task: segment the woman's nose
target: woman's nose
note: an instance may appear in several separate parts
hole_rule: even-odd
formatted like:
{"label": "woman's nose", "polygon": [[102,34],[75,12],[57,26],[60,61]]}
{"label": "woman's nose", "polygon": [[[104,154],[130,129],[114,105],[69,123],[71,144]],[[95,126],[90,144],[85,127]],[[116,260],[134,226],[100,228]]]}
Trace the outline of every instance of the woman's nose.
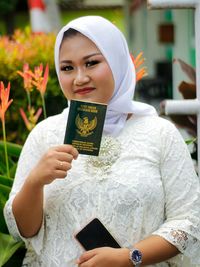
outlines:
{"label": "woman's nose", "polygon": [[89,82],[90,80],[90,78],[84,70],[78,70],[74,79],[74,85],[79,86]]}

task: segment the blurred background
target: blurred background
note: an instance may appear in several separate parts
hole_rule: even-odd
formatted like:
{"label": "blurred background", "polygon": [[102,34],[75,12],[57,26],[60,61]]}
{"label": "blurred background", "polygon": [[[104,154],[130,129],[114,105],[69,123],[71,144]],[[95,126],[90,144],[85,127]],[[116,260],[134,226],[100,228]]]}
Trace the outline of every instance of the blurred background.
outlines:
{"label": "blurred background", "polygon": [[[47,109],[47,114],[51,115],[60,111],[66,104],[65,100],[61,98],[54,70],[53,53],[54,36],[53,35],[45,40],[29,40],[28,47],[24,39],[34,38],[29,35],[33,32],[38,33],[56,34],[59,29],[70,20],[77,17],[90,14],[103,16],[117,25],[124,33],[128,41],[131,53],[135,56],[142,51],[146,60],[145,65],[147,68],[148,76],[137,83],[135,98],[140,101],[143,101],[154,105],[160,113],[160,102],[165,99],[180,99],[182,96],[178,89],[180,82],[187,79],[186,75],[182,70],[179,64],[173,64],[173,60],[179,58],[191,66],[195,67],[194,26],[194,11],[185,9],[183,10],[147,10],[147,0],[40,0],[0,0],[0,36],[7,35],[12,39],[23,44],[21,46],[12,46],[9,51],[1,51],[3,44],[0,47],[0,80],[5,82],[9,80],[12,84],[11,94],[15,100],[16,104],[12,109],[19,109],[19,107],[25,108],[25,103],[17,100],[22,93],[22,79],[16,74],[16,70],[20,70],[25,62],[29,61],[28,63],[33,67],[41,62],[50,64],[50,74],[47,91],[45,97],[48,102]],[[56,107],[51,101],[55,95],[58,99],[58,104]],[[29,51],[20,54],[24,44]],[[9,136],[10,140],[15,139],[15,137]],[[35,100],[38,105],[39,100]],[[34,56],[30,55],[31,51]]]}

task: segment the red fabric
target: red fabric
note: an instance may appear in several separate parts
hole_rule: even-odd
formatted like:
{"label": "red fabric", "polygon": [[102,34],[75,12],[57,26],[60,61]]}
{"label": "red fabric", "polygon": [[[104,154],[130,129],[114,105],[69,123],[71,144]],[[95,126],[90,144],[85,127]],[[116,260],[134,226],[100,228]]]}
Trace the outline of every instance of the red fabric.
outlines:
{"label": "red fabric", "polygon": [[45,8],[45,4],[43,0],[28,0],[28,3],[29,9],[38,8],[44,11],[46,7]]}

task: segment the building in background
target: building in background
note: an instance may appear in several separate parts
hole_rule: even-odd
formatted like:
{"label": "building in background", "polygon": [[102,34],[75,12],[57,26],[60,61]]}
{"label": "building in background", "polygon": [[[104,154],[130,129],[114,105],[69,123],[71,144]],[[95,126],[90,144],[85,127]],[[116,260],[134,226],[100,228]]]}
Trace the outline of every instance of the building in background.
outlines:
{"label": "building in background", "polygon": [[137,1],[124,0],[126,15],[125,13],[126,23],[126,32],[130,50],[135,54],[142,50],[146,59],[146,64],[148,68],[148,76],[141,85],[140,89],[144,97],[161,100],[165,98],[173,98],[177,99],[182,98],[181,94],[178,91],[178,86],[182,80],[187,79],[185,75],[177,64],[173,64],[173,59],[179,58],[191,65],[195,66],[194,18],[194,10],[148,10],[146,1],[140,1],[140,5],[133,9],[131,4]]}

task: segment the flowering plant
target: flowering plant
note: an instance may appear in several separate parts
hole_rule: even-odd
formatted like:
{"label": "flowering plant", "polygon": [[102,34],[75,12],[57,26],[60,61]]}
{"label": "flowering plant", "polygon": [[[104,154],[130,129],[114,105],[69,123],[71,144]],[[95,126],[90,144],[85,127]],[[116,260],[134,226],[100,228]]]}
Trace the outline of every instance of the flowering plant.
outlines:
{"label": "flowering plant", "polygon": [[143,64],[145,60],[145,58],[143,56],[143,52],[140,52],[135,58],[131,53],[130,55],[132,60],[135,67],[136,73],[136,82],[137,82],[143,78],[143,77],[147,76],[147,71],[145,66],[141,67]]}
{"label": "flowering plant", "polygon": [[0,79],[5,81],[10,80],[10,81],[19,79],[15,69],[21,69],[24,63],[28,61],[32,68],[33,67],[38,65],[42,62],[47,63],[51,66],[51,71],[54,71],[54,57],[53,55],[55,39],[55,33],[43,34],[45,33],[37,34],[33,34],[28,26],[24,31],[20,30],[16,30],[11,39],[7,36],[0,36],[0,60],[1,64],[0,69]]}
{"label": "flowering plant", "polygon": [[[54,53],[55,33],[50,33],[46,34],[44,33],[36,34],[32,33],[29,27],[28,27],[23,30],[16,30],[11,38],[7,36],[0,36],[0,81],[4,81],[4,85],[10,81],[12,85],[11,98],[15,99],[15,105],[12,105],[7,112],[7,117],[6,121],[9,126],[7,129],[7,141],[23,144],[26,138],[28,131],[24,131],[24,122],[19,119],[19,109],[23,109],[28,120],[33,121],[38,117],[38,119],[43,118],[37,116],[33,119],[33,114],[36,115],[38,110],[33,107],[36,106],[43,106],[43,115],[46,116],[55,114],[61,111],[67,104],[63,97],[57,81],[57,77],[54,66]],[[41,73],[41,61],[43,64],[43,68],[40,80],[43,79],[43,85],[39,82],[41,88],[34,90],[38,86],[33,82],[37,82],[37,78],[33,75],[37,76],[37,72]],[[55,98],[58,99],[58,105],[48,105],[47,110],[44,102],[50,101]],[[44,91],[47,81],[44,77],[49,75],[48,80],[48,92],[44,95]],[[22,80],[17,70],[19,70],[19,72],[26,73],[26,78]],[[2,129],[0,126],[0,137],[2,134]],[[26,93],[25,95],[22,89],[24,87]],[[38,69],[34,70],[36,65]],[[27,107],[27,98],[28,100],[28,107]]]}
{"label": "flowering plant", "polygon": [[[8,143],[6,140],[5,117],[6,112],[13,100],[11,98],[9,101],[10,89],[10,82],[6,88],[1,80],[0,85],[0,118],[2,123],[3,135],[4,156],[5,160],[6,170],[6,176],[3,170],[4,168],[4,162],[0,162],[0,215],[1,213],[0,222],[0,242],[3,246],[1,250],[1,244],[0,247],[0,267],[13,255],[13,253],[17,250],[23,246],[23,242],[16,242],[9,234],[5,222],[3,218],[3,209],[6,202],[8,198],[12,184],[18,158],[21,151],[21,146],[14,144]],[[23,67],[23,72],[19,71],[18,70],[18,74],[22,76],[24,80],[24,88],[27,94],[28,100],[28,109],[29,115],[28,117],[22,108],[20,108],[20,113],[29,132],[36,124],[39,117],[42,112],[41,106],[36,113],[34,108],[31,104],[31,93],[35,88],[40,91],[42,99],[43,108],[45,108],[44,93],[45,95],[48,80],[49,70],[47,63],[43,77],[43,64],[40,64],[39,67],[35,67],[33,73],[29,68],[29,66],[26,62]],[[14,163],[10,156],[11,152],[15,151],[16,161]],[[9,160],[10,159],[12,163],[11,169],[13,169],[10,175]],[[0,142],[0,154],[2,154],[2,142]],[[9,146],[9,154],[7,148]]]}
{"label": "flowering plant", "polygon": [[8,108],[12,102],[14,100],[9,100],[10,88],[10,84],[9,82],[7,87],[6,89],[3,83],[4,82],[0,82],[0,116],[2,124],[3,134],[4,147],[5,153],[6,165],[7,175],[9,179],[10,177],[8,161],[7,149],[6,138],[5,120],[5,114]]}
{"label": "flowering plant", "polygon": [[[8,197],[12,183],[12,180],[10,175],[10,171],[8,157],[8,152],[6,138],[5,118],[5,114],[7,110],[11,104],[13,100],[11,98],[9,101],[10,89],[10,84],[9,82],[6,88],[4,84],[1,80],[0,85],[0,117],[2,125],[3,131],[3,144],[1,142],[0,146],[2,146],[3,145],[4,149],[4,155],[6,166],[6,174],[7,176],[0,175],[0,200],[1,198],[0,207],[0,214],[3,219],[3,210],[4,204]],[[1,267],[17,249],[22,246],[22,242],[16,242],[7,232],[7,228],[5,224],[4,220],[1,219],[0,222],[0,256],[0,265]],[[3,164],[1,164],[2,168]]]}

